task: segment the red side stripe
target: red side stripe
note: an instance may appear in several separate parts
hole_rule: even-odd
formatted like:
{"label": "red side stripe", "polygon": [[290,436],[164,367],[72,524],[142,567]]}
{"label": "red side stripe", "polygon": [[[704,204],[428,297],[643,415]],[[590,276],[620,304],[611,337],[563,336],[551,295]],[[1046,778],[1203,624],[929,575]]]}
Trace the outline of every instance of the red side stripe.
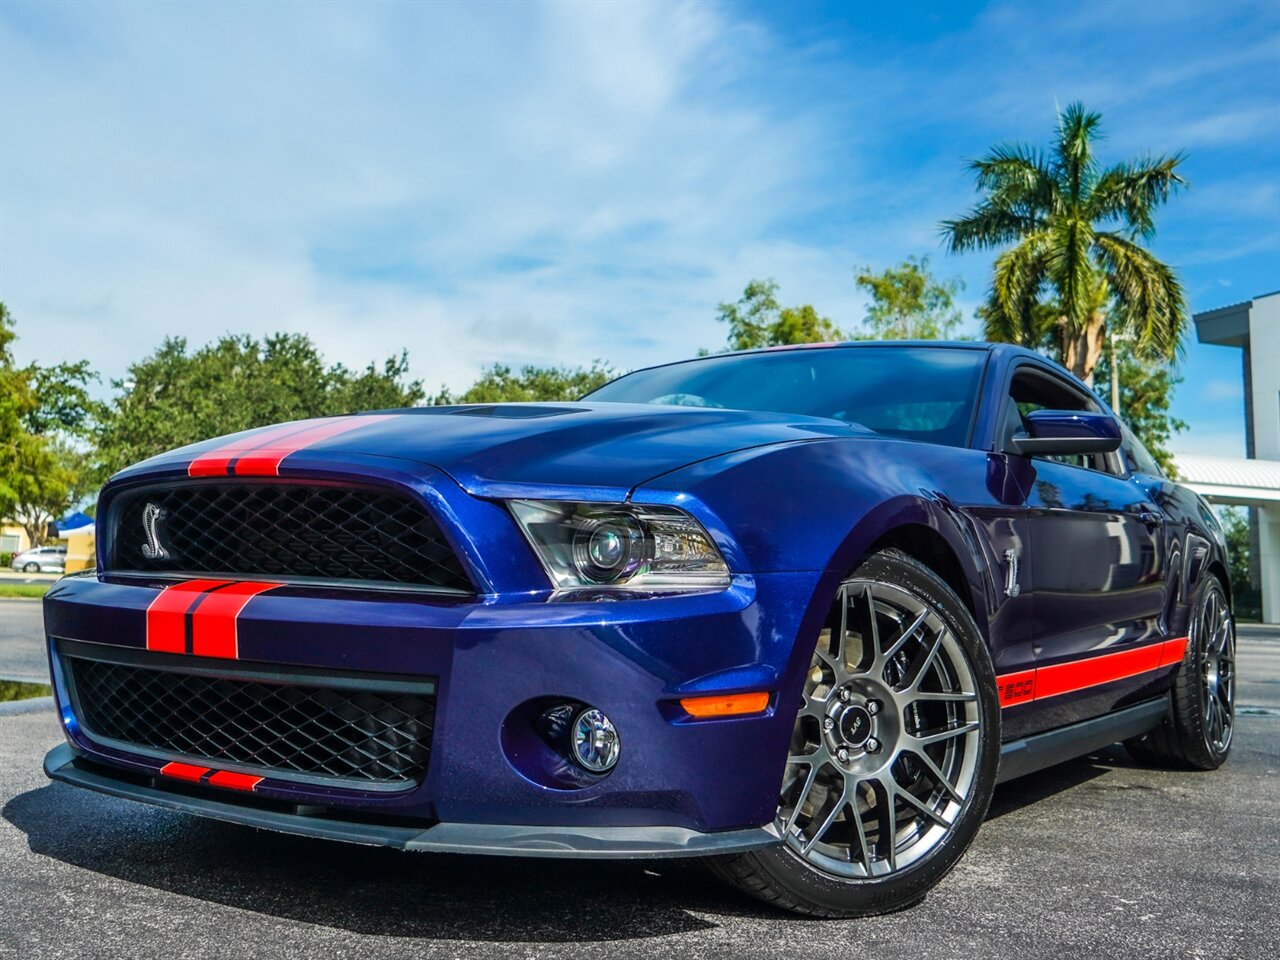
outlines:
{"label": "red side stripe", "polygon": [[250,452],[240,457],[234,464],[235,476],[278,476],[281,462],[290,455],[315,444],[353,430],[389,419],[394,415],[345,417],[318,423],[299,433],[257,446]]}
{"label": "red side stripe", "polygon": [[1035,677],[1036,673],[1034,669],[1005,675],[997,678],[997,687],[1001,708],[1034,699],[1035,693]]}
{"label": "red side stripe", "polygon": [[229,585],[215,593],[209,594],[195,611],[192,626],[192,653],[196,655],[234,659],[238,658],[238,617],[252,597],[280,586],[276,583],[241,582]]}
{"label": "red side stripe", "polygon": [[251,791],[265,778],[229,771],[217,771],[207,781],[210,785],[244,791]]}
{"label": "red side stripe", "polygon": [[1185,655],[1188,639],[1184,637],[1171,639],[1138,648],[1090,657],[1066,663],[1042,667],[996,677],[1001,708],[1074,692],[1133,677],[1181,663]]}
{"label": "red side stripe", "polygon": [[307,420],[277,426],[261,430],[199,455],[189,464],[188,473],[191,477],[212,476],[225,476],[229,474],[232,461],[263,446],[283,442],[289,437],[306,431],[323,421]]}
{"label": "red side stripe", "polygon": [[1160,665],[1162,667],[1178,664],[1184,660],[1188,646],[1189,638],[1185,637],[1167,640],[1162,643],[1162,655]]}
{"label": "red side stripe", "polygon": [[161,767],[159,772],[165,776],[186,781],[197,782],[208,772],[209,768],[202,767],[176,762],[170,762]]}
{"label": "red side stripe", "polygon": [[192,580],[172,585],[161,591],[152,601],[147,610],[145,644],[148,650],[176,653],[184,653],[186,649],[185,638],[185,617],[188,610],[204,591],[224,585],[230,581],[206,580]]}

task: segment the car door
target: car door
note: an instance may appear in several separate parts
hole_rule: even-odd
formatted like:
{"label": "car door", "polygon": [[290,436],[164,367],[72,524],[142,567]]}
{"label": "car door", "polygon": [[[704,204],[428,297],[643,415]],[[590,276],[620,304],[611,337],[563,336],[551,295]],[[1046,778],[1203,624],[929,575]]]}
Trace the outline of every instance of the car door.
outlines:
{"label": "car door", "polygon": [[[1024,458],[1022,478],[1029,510],[1028,580],[1032,589],[1036,661],[1035,696],[1025,732],[1059,726],[1110,711],[1137,692],[1149,678],[1131,675],[1135,658],[1124,653],[1161,641],[1167,570],[1163,515],[1142,485],[1132,479],[1118,453]],[[1045,365],[1027,361],[1013,369],[1006,400],[1005,432],[1019,429],[1021,418],[1034,409],[1102,410],[1092,395]]]}

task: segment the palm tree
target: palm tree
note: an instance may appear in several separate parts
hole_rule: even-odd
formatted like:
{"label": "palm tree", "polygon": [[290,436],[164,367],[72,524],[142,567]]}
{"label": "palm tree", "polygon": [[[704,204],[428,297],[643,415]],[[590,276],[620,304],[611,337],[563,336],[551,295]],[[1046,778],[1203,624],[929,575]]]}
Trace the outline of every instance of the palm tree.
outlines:
{"label": "palm tree", "polygon": [[1075,103],[1060,114],[1058,132],[1048,153],[1023,145],[1000,146],[970,165],[985,196],[964,218],[941,223],[944,239],[952,253],[1011,245],[996,258],[991,290],[982,311],[988,339],[1036,346],[1054,341],[1063,364],[1088,384],[1104,345],[1107,318],[1127,335],[1137,353],[1147,360],[1169,361],[1176,357],[1188,318],[1184,294],[1175,273],[1143,245],[1155,235],[1153,212],[1185,181],[1177,172],[1182,155],[1152,158],[1100,169],[1092,148],[1100,136],[1100,116]]}

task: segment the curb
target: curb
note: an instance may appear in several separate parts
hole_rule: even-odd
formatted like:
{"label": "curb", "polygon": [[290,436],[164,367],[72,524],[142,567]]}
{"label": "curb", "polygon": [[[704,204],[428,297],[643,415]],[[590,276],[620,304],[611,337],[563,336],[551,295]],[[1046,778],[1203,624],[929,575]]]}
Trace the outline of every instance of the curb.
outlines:
{"label": "curb", "polygon": [[52,712],[54,708],[53,696],[46,696],[15,701],[0,703],[0,717],[39,713],[47,711]]}

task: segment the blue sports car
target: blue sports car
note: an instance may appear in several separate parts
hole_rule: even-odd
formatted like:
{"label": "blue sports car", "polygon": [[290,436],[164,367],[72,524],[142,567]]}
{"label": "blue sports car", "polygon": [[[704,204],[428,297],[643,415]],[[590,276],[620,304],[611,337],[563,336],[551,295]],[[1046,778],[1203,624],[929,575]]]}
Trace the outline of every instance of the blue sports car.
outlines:
{"label": "blue sports car", "polygon": [[1121,740],[1137,758],[1207,771],[1226,759],[1233,733],[1234,631],[1222,531],[1204,500],[1164,476],[1140,443],[1077,379],[1030,350],[985,343],[823,344],[713,356],[631,372],[575,403],[466,405],[376,412],[273,426],[181,448],[122,471],[100,494],[97,571],[60,580],[44,601],[52,675],[66,741],[46,756],[47,775],[76,786],[241,824],[407,850],[560,857],[703,857],[715,873],[770,903],[815,916],[858,916],[897,909],[922,899],[972,843],[996,783]]}

